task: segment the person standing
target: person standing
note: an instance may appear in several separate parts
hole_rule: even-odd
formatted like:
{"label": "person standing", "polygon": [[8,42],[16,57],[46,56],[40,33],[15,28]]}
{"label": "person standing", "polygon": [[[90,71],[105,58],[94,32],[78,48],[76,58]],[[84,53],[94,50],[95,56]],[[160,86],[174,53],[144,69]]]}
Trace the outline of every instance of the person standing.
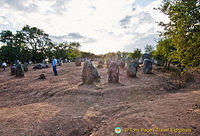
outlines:
{"label": "person standing", "polygon": [[56,76],[58,75],[57,70],[57,61],[53,55],[53,60],[52,64],[55,77]]}
{"label": "person standing", "polygon": [[2,65],[5,72],[6,65],[7,66],[5,62],[2,63]]}

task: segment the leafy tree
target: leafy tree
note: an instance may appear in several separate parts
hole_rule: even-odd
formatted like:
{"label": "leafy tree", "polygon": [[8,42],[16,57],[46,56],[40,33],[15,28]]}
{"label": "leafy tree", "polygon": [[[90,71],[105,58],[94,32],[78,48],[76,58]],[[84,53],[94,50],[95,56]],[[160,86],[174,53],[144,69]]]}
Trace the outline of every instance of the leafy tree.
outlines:
{"label": "leafy tree", "polygon": [[164,0],[161,8],[159,8],[163,13],[169,17],[170,21],[171,22],[167,23],[160,22],[159,25],[164,26],[166,32],[162,33],[162,36],[167,39],[171,39],[171,43],[175,49],[175,51],[170,56],[174,61],[178,62],[181,70],[185,70],[190,67],[193,67],[200,68],[199,63],[200,65],[200,4],[199,0]]}
{"label": "leafy tree", "polygon": [[68,57],[71,59],[75,59],[77,57],[81,57],[82,54],[81,53],[79,49],[81,46],[80,44],[76,42],[73,42],[69,44],[68,47]]}
{"label": "leafy tree", "polygon": [[170,63],[173,62],[175,62],[172,56],[173,56],[174,52],[176,51],[173,44],[172,43],[172,39],[160,39],[160,40],[157,45],[157,50],[153,52],[153,54],[154,58],[160,61],[163,61],[165,65],[164,66],[169,68],[170,67]]}
{"label": "leafy tree", "polygon": [[21,31],[25,39],[27,46],[30,46],[31,47],[32,55],[32,57],[31,55],[33,61],[41,62],[45,57],[45,52],[48,47],[51,43],[51,39],[50,39],[48,34],[47,34],[42,30],[35,27],[31,27],[27,25],[21,29],[23,30]]}
{"label": "leafy tree", "polygon": [[136,48],[132,54],[131,52],[129,56],[135,60],[139,60],[142,55],[141,50],[137,48],[137,50]]}
{"label": "leafy tree", "polygon": [[124,58],[125,59],[128,55],[129,57],[129,52],[122,52],[122,58]]}
{"label": "leafy tree", "polygon": [[154,49],[155,48],[151,45],[147,44],[145,47],[145,52],[150,54],[151,57],[153,57]]}

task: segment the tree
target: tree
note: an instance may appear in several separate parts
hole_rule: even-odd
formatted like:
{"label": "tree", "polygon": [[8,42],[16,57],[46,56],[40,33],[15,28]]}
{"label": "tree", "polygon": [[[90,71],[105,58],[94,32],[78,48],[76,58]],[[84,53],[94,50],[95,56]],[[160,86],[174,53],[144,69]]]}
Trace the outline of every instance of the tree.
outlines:
{"label": "tree", "polygon": [[130,57],[134,59],[135,60],[139,60],[142,55],[141,50],[137,48],[138,49],[135,49],[133,53],[130,53]]}
{"label": "tree", "polygon": [[145,47],[145,52],[149,53],[153,51],[154,47],[153,49],[153,46],[147,44]]}
{"label": "tree", "polygon": [[170,63],[173,62],[175,62],[172,56],[173,56],[174,52],[176,51],[173,44],[172,43],[172,39],[167,38],[165,39],[160,39],[157,45],[157,49],[154,53],[153,51],[153,57],[158,60],[161,61],[163,61],[165,65],[164,66],[168,68],[170,67]]}
{"label": "tree", "polygon": [[164,0],[161,8],[159,8],[163,13],[169,17],[170,21],[169,23],[165,23],[161,22],[158,24],[165,28],[165,32],[163,32],[161,36],[165,38],[166,39],[171,39],[171,43],[175,49],[175,51],[171,54],[170,58],[179,63],[180,69],[185,71],[187,68],[191,67],[200,68],[199,63],[200,65],[200,9],[200,4],[199,0]]}
{"label": "tree", "polygon": [[30,46],[31,47],[32,55],[32,57],[31,55],[33,61],[41,62],[45,57],[45,52],[47,48],[51,43],[51,39],[50,39],[48,34],[47,34],[41,29],[39,29],[35,27],[31,27],[27,25],[24,28],[23,26],[21,33],[23,33],[23,35],[25,39],[27,46]]}
{"label": "tree", "polygon": [[81,57],[82,55],[79,49],[81,46],[78,42],[73,42],[69,44],[68,47],[68,57],[71,59],[75,59],[77,57]]}

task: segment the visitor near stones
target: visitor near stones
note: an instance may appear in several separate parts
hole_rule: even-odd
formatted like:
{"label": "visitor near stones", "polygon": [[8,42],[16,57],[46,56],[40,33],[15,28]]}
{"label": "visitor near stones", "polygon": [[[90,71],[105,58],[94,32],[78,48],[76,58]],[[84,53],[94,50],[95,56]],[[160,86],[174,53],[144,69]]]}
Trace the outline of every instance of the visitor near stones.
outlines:
{"label": "visitor near stones", "polygon": [[4,63],[3,61],[2,66],[5,72],[6,65],[7,66],[5,62]]}
{"label": "visitor near stones", "polygon": [[56,77],[58,75],[57,70],[57,59],[55,59],[54,55],[53,57],[53,62],[52,63],[54,74]]}

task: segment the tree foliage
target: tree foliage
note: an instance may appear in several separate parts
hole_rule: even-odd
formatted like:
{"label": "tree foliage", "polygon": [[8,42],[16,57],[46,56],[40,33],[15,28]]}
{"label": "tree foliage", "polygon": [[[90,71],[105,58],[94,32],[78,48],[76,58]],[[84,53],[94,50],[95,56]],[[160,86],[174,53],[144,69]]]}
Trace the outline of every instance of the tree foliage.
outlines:
{"label": "tree foliage", "polygon": [[134,52],[129,54],[129,56],[135,60],[139,60],[142,55],[141,50],[137,48],[137,49],[134,50]]}
{"label": "tree foliage", "polygon": [[27,25],[22,28],[22,30],[18,31],[14,34],[10,31],[9,30],[3,31],[0,34],[0,42],[4,44],[2,46],[0,49],[0,61],[4,61],[8,63],[12,63],[16,60],[21,60],[19,61],[24,62],[30,60],[34,62],[40,62],[44,59],[49,59],[50,61],[54,55],[56,58],[67,59],[65,58],[72,59],[73,59],[77,57],[81,57],[81,53],[79,49],[81,46],[78,42],[73,42],[69,44],[66,42],[61,43],[57,44],[55,43],[50,39],[48,34],[47,34],[41,29],[35,27],[31,27]]}
{"label": "tree foliage", "polygon": [[185,70],[190,67],[194,67],[199,68],[200,60],[200,4],[199,0],[164,0],[161,8],[158,8],[166,15],[167,15],[170,20],[169,23],[165,23],[161,22],[158,24],[165,28],[165,30],[161,35],[161,39],[158,44],[157,51],[158,55],[160,53],[161,56],[165,59],[178,63],[179,68],[183,70]]}

